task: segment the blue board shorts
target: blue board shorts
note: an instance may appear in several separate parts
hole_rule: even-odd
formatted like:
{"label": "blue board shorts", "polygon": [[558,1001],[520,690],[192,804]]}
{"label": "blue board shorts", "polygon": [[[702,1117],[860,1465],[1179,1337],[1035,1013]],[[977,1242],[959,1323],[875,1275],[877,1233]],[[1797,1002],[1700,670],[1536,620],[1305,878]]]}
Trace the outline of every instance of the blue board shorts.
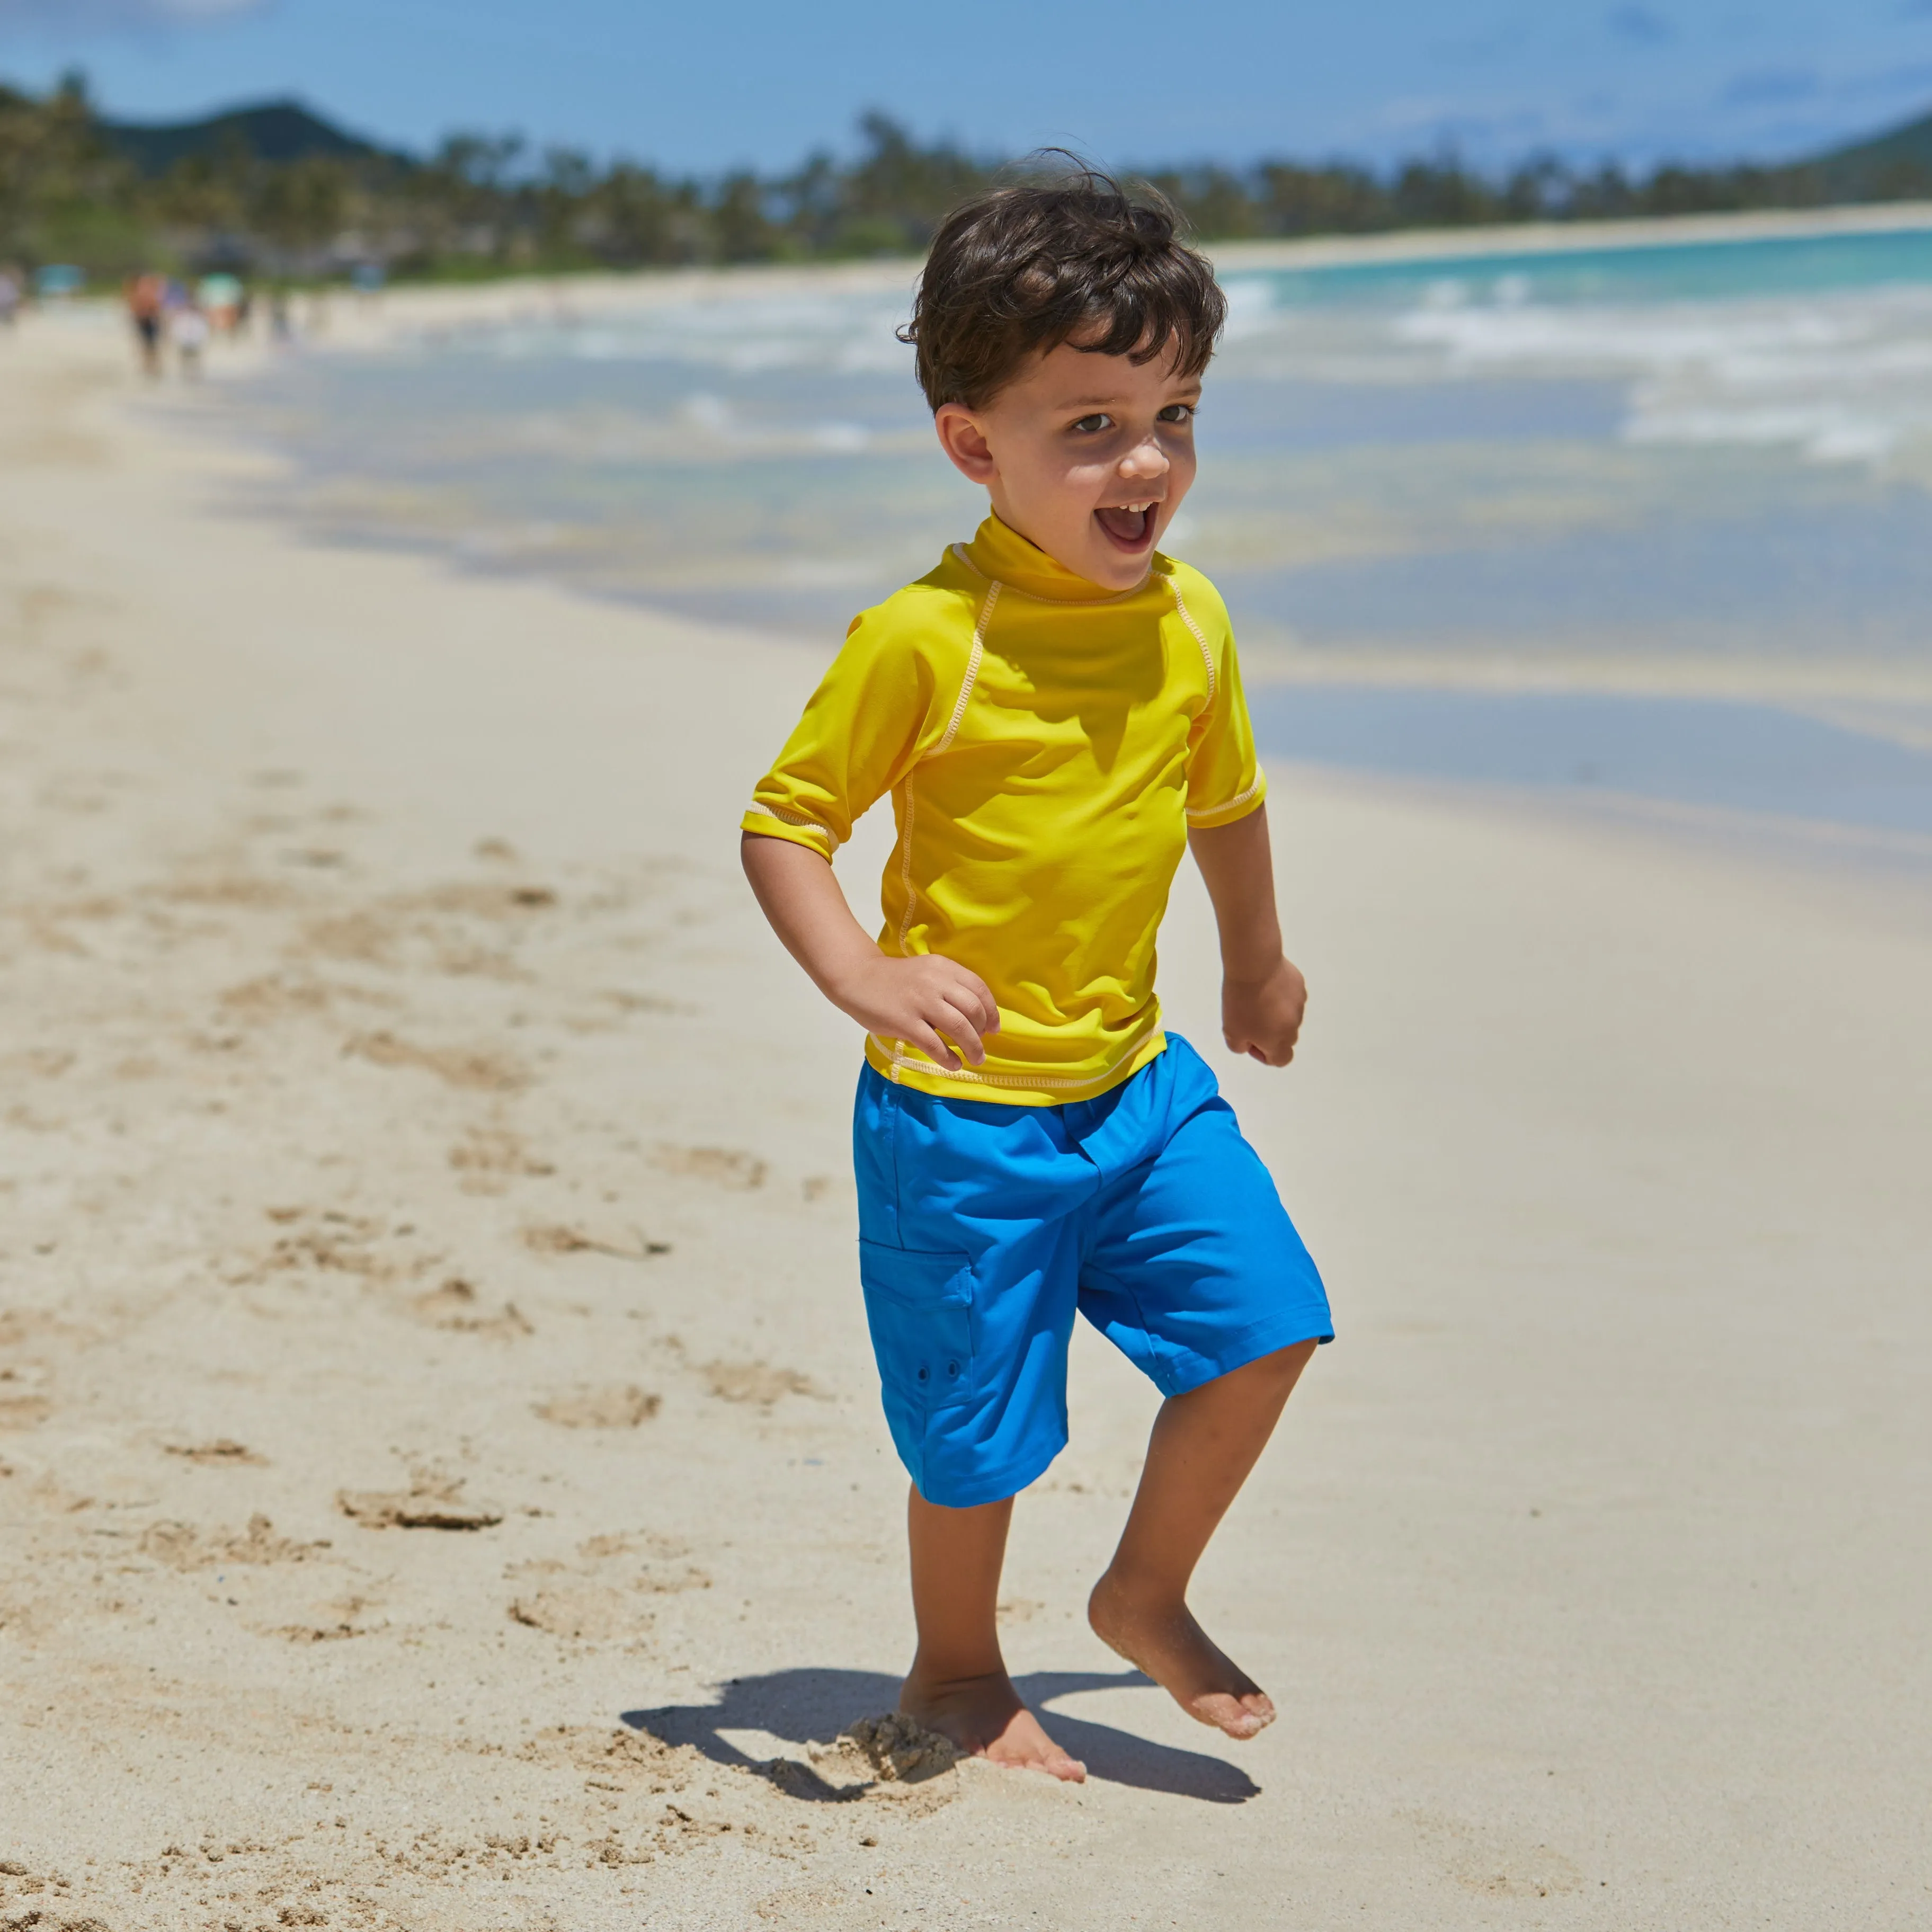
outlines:
{"label": "blue board shorts", "polygon": [[1089,1101],[1046,1107],[949,1100],[889,1082],[868,1065],[861,1075],[854,1118],[862,1282],[887,1418],[896,1448],[917,1490],[929,1502],[962,1508],[1013,1496],[1041,1475],[1068,1442],[1066,1389],[1068,1352],[1076,1309],[1168,1395],[1182,1394],[1282,1348],[1334,1334],[1324,1286],[1261,1160],[1246,1142],[1209,1069],[1185,1040],[1170,1033],[1166,1051],[1118,1088]]}

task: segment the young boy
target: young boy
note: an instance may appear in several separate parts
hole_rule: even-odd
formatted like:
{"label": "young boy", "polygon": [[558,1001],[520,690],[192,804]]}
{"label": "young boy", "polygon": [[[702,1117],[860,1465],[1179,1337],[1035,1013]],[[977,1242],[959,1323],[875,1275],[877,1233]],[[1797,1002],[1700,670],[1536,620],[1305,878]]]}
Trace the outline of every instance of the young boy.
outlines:
{"label": "young boy", "polygon": [[[742,821],[745,868],[772,926],[828,998],[867,1030],[855,1120],[862,1283],[890,1430],[912,1480],[908,1531],[918,1644],[901,1708],[969,1751],[1077,1781],[1084,1773],[1022,1706],[1001,1660],[994,1612],[1012,1502],[1065,1446],[1066,1355],[1076,1308],[1150,1377],[1165,1396],[1122,1541],[1088,1605],[1094,1630],[1202,1721],[1245,1738],[1273,1720],[1273,1704],[1194,1621],[1184,1593],[1204,1546],[1256,1461],[1330,1316],[1317,1272],[1207,1067],[1181,1038],[1163,1033],[1154,990],[1156,936],[1184,847],[1191,847],[1216,909],[1223,963],[1222,1027],[1229,1048],[1278,1067],[1292,1058],[1306,990],[1281,950],[1263,794],[1226,610],[1206,579],[1154,548],[1194,479],[1193,415],[1226,308],[1207,262],[1178,239],[1170,211],[1086,174],[990,193],[956,210],[936,237],[907,331],[946,455],[991,497],[992,515],[927,575],[861,616]],[[860,814],[890,791],[898,830],[876,941],[854,920],[828,862]]]}

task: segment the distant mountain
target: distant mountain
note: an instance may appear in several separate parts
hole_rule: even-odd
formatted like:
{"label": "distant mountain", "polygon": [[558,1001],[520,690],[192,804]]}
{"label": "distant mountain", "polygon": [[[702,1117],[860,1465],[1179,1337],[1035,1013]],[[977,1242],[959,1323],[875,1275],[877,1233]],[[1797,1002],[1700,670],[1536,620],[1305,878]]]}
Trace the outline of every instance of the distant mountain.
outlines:
{"label": "distant mountain", "polygon": [[[381,161],[405,171],[422,165],[414,158],[353,136],[292,98],[242,106],[192,122],[160,123],[102,121],[97,124],[101,134],[145,176],[159,176],[188,157],[210,158],[238,149],[257,161],[279,165],[317,155],[350,161]],[[1932,197],[1932,112],[1879,134],[1770,169],[1803,205]]]}
{"label": "distant mountain", "polygon": [[1932,112],[1880,134],[1815,157],[1805,165],[1814,171],[1826,196],[1832,200],[1858,200],[1911,195],[1932,197]]}
{"label": "distant mountain", "polygon": [[400,159],[344,131],[317,116],[295,99],[242,106],[194,122],[160,124],[103,122],[98,124],[101,135],[144,176],[162,176],[181,160],[191,157],[213,158],[238,146],[255,160],[280,164],[317,155],[344,160]]}

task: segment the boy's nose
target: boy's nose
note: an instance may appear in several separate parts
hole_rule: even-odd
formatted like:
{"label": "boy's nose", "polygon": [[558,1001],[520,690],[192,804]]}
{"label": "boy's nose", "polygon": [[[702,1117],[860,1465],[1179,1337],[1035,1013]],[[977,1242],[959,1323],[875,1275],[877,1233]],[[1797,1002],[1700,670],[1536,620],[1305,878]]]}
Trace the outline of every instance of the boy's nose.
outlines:
{"label": "boy's nose", "polygon": [[1171,466],[1170,460],[1156,442],[1150,440],[1126,454],[1118,465],[1118,473],[1124,478],[1156,478],[1165,474]]}

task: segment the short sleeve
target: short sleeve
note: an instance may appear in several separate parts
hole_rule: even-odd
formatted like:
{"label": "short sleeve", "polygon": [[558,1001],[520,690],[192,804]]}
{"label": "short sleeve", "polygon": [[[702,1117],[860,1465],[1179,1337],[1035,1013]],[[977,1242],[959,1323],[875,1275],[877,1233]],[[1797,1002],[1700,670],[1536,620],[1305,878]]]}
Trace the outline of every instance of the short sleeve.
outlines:
{"label": "short sleeve", "polygon": [[810,700],[773,767],[756,786],[741,830],[805,844],[829,860],[850,837],[854,823],[895,784],[916,758],[931,706],[933,680],[930,666],[881,608],[854,618],[842,648]]}
{"label": "short sleeve", "polygon": [[1176,586],[1177,604],[1209,664],[1210,700],[1190,731],[1188,754],[1186,820],[1190,829],[1205,829],[1232,823],[1258,808],[1264,800],[1267,784],[1258,762],[1250,718],[1242,689],[1237,651],[1225,606],[1206,580],[1196,575],[1190,584]]}

